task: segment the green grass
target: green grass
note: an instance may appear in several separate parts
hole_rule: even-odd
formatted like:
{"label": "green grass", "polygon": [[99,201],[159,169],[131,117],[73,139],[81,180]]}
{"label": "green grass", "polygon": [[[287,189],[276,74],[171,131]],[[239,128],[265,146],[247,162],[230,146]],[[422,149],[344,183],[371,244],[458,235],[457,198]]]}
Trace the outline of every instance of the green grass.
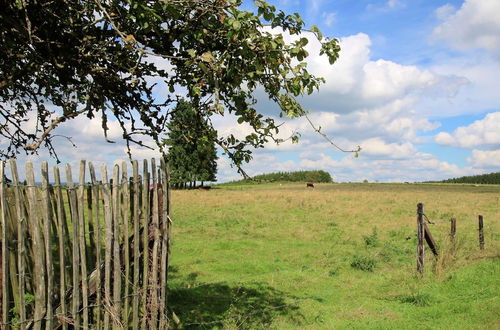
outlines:
{"label": "green grass", "polygon": [[[169,286],[169,306],[179,318],[183,328],[271,329],[341,329],[348,328],[393,329],[409,328],[424,329],[494,329],[500,327],[500,256],[500,186],[483,186],[424,184],[322,184],[309,190],[302,184],[263,184],[247,186],[230,185],[209,191],[173,191],[174,231]],[[425,204],[425,214],[436,224],[428,225],[442,252],[437,260],[426,248],[426,271],[422,279],[415,274],[416,234],[416,205],[419,201]],[[484,215],[486,247],[485,251],[478,251],[477,214]],[[457,217],[457,238],[454,245],[448,239],[450,217]]]}

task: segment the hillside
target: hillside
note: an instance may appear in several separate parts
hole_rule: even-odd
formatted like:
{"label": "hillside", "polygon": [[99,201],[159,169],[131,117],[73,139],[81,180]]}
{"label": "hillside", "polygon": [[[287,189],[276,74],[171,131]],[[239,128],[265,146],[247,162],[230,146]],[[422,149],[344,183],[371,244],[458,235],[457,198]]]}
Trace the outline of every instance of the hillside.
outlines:
{"label": "hillside", "polygon": [[471,176],[466,176],[458,178],[447,179],[439,182],[444,183],[457,183],[480,184],[500,184],[500,172],[494,172],[496,173],[491,173],[487,174]]}

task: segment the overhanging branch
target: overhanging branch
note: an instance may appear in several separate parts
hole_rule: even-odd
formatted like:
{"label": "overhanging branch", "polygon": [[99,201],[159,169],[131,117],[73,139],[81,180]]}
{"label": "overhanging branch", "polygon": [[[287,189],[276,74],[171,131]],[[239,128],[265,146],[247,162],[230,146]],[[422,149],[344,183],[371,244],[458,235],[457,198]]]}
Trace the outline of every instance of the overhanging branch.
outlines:
{"label": "overhanging branch", "polygon": [[51,124],[47,127],[41,136],[32,144],[28,144],[23,147],[27,151],[31,151],[33,152],[37,150],[40,146],[47,138],[50,135],[51,131],[55,129],[58,125],[69,119],[72,119],[85,112],[88,109],[83,109],[64,116],[57,117],[57,118],[52,120]]}

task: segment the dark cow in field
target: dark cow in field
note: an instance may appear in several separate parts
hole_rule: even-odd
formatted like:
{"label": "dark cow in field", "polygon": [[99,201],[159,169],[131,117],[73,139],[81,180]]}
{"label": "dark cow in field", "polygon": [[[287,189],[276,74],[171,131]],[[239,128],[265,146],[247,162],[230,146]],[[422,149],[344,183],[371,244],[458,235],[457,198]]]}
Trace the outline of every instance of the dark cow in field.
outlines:
{"label": "dark cow in field", "polygon": [[314,184],[312,183],[306,183],[306,187],[309,188],[314,188]]}

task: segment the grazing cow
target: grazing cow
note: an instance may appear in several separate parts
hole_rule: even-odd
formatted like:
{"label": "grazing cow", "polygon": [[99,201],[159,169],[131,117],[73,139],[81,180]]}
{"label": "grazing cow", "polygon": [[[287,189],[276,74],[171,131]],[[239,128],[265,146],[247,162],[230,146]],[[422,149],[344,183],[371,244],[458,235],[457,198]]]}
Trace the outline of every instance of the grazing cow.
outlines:
{"label": "grazing cow", "polygon": [[314,184],[312,183],[306,183],[306,187],[309,188],[314,188]]}

